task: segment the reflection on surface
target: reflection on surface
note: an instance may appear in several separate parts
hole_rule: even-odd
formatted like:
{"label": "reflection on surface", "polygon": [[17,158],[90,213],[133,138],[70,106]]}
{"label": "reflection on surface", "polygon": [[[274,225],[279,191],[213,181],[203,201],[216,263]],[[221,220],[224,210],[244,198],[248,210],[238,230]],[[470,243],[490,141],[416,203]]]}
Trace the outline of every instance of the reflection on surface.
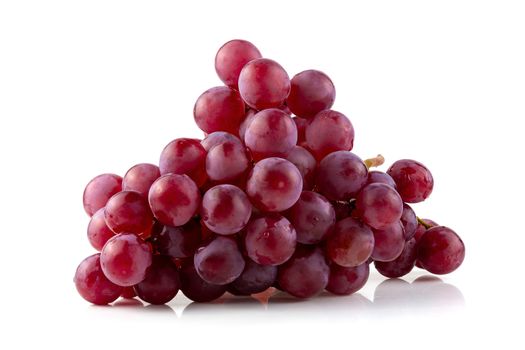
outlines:
{"label": "reflection on surface", "polygon": [[315,298],[304,300],[297,299],[285,293],[274,289],[249,297],[237,297],[227,294],[212,303],[185,303],[178,298],[168,305],[145,305],[137,299],[122,299],[107,307],[100,307],[94,306],[90,308],[101,312],[121,312],[143,316],[144,314],[165,315],[170,318],[180,316],[184,319],[202,319],[204,314],[207,321],[216,322],[223,319],[226,312],[229,319],[243,319],[247,316],[256,315],[260,321],[266,318],[277,319],[281,316],[289,316],[301,318],[315,315],[317,321],[332,321],[339,317],[346,319],[357,319],[368,316],[377,312],[384,316],[392,315],[396,317],[420,314],[446,312],[464,307],[465,301],[461,291],[452,284],[444,283],[440,278],[433,276],[422,276],[417,278],[411,283],[402,279],[387,279],[378,284],[373,293],[373,297],[369,299],[359,293],[348,296],[336,296],[326,292]]}

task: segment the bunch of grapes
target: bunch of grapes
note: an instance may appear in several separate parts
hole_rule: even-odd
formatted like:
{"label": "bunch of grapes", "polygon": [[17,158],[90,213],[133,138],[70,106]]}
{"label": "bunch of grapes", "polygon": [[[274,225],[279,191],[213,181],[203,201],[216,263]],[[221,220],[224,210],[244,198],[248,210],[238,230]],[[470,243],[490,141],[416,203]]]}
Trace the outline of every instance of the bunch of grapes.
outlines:
{"label": "bunch of grapes", "polygon": [[331,109],[335,99],[335,89],[330,77],[317,70],[302,71],[290,79],[286,71],[275,61],[263,57],[252,43],[242,40],[232,40],[222,46],[216,55],[215,66],[218,75],[225,85],[207,90],[197,99],[194,109],[195,122],[205,133],[204,139],[179,138],[172,141],[161,152],[159,164],[138,164],[130,168],[123,178],[114,174],[102,174],[91,180],[83,192],[84,209],[91,218],[87,232],[91,245],[100,252],[85,259],[77,269],[74,281],[81,296],[93,304],[108,304],[120,297],[138,297],[150,304],[168,303],[180,291],[191,300],[199,302],[212,301],[227,292],[236,295],[249,295],[276,288],[299,298],[309,298],[325,290],[338,295],[347,295],[357,291],[367,282],[371,262],[380,274],[392,278],[404,276],[416,266],[435,274],[449,274],[461,265],[465,252],[464,244],[455,232],[430,220],[418,219],[409,204],[424,201],[433,191],[433,176],[421,162],[406,159],[397,161],[385,172],[368,170],[385,160],[380,156],[364,161],[353,153],[354,127],[344,114]]}

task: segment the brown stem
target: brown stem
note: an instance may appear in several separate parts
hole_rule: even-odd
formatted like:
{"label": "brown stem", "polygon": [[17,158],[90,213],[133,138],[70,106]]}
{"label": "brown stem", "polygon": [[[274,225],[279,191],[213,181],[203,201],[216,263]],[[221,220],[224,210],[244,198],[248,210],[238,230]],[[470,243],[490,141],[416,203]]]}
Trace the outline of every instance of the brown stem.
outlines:
{"label": "brown stem", "polygon": [[381,165],[385,162],[385,158],[381,155],[379,153],[376,157],[367,159],[364,162],[367,167],[368,168],[377,167]]}

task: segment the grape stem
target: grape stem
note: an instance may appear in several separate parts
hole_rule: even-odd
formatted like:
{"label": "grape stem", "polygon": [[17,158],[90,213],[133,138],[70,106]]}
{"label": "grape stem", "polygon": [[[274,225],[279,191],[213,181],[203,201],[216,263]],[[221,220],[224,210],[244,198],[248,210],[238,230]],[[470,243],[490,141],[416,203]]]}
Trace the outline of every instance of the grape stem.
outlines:
{"label": "grape stem", "polygon": [[368,168],[377,167],[381,165],[385,162],[385,158],[381,155],[379,154],[375,157],[364,160],[364,162],[367,167]]}
{"label": "grape stem", "polygon": [[423,220],[421,218],[417,217],[417,219],[418,223],[425,227],[426,230],[427,228],[427,230],[431,228],[432,226],[428,224]]}

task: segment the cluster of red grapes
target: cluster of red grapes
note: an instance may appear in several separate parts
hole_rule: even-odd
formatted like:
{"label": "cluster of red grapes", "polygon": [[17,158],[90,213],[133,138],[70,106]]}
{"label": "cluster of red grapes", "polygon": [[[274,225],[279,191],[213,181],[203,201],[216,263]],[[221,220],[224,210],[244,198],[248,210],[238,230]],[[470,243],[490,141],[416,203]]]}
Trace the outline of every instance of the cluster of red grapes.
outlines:
{"label": "cluster of red grapes", "polygon": [[425,165],[413,160],[398,160],[385,172],[369,171],[370,167],[382,164],[382,156],[364,161],[353,153],[354,130],[349,118],[331,108],[335,99],[335,88],[329,77],[320,71],[308,70],[297,74],[290,80],[285,70],[275,61],[263,57],[252,43],[242,40],[233,40],[220,47],[215,59],[215,69],[225,85],[207,90],[197,99],[194,109],[195,122],[206,134],[203,140],[180,138],[169,143],[161,153],[159,165],[137,164],[122,177],[112,174],[101,174],[88,183],[83,196],[84,208],[91,217],[87,232],[90,243],[100,252],[85,259],[77,269],[74,281],[81,296],[95,304],[109,304],[119,297],[137,297],[152,304],[168,303],[180,290],[191,300],[199,302],[212,301],[227,292],[237,295],[251,295],[274,287],[299,298],[311,297],[325,290],[338,295],[348,295],[360,289],[368,279],[370,262],[382,275],[393,278],[408,274],[415,265],[437,275],[453,272],[463,262],[465,251],[464,244],[455,232],[428,220],[418,219],[408,203],[422,202],[433,190],[433,177]]}

